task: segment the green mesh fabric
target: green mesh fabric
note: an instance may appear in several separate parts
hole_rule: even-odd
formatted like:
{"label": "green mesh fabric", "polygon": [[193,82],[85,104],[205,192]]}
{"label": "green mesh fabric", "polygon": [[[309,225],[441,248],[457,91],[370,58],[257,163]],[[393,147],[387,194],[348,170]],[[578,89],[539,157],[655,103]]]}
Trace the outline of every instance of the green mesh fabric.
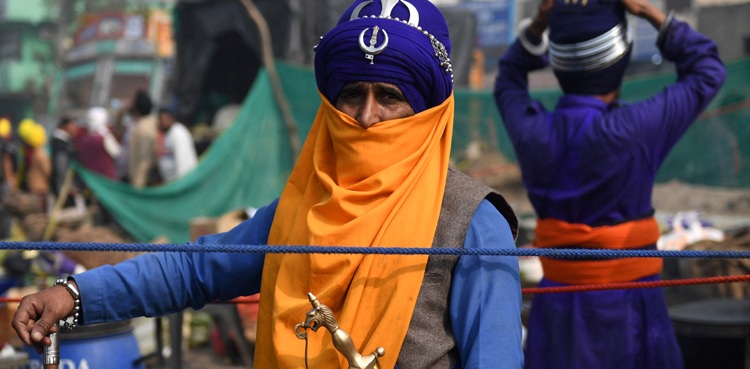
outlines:
{"label": "green mesh fabric", "polygon": [[[267,72],[261,71],[233,124],[218,138],[201,158],[198,167],[184,177],[160,187],[135,189],[128,185],[114,182],[81,169],[80,174],[99,200],[128,232],[138,241],[147,242],[163,235],[175,244],[189,241],[189,220],[201,216],[215,217],[240,208],[263,206],[279,196],[292,167],[292,157],[284,122],[274,99]],[[660,182],[675,179],[695,184],[728,187],[746,187],[750,185],[750,171],[743,165],[750,162],[750,145],[740,145],[750,139],[750,58],[728,63],[728,80],[717,97],[671,153],[657,177]],[[515,155],[496,108],[490,91],[456,91],[456,119],[453,146],[453,157],[458,160],[471,141],[481,142],[484,146],[500,150],[509,161],[515,161]],[[320,103],[312,70],[279,63],[278,67],[285,95],[290,101],[302,143],[312,123]],[[626,81],[622,90],[622,98],[628,102],[654,94],[675,79],[674,73],[651,78]],[[551,110],[560,94],[559,90],[544,90],[531,93]]]}
{"label": "green mesh fabric", "polygon": [[132,237],[141,242],[147,242],[163,236],[175,243],[187,242],[189,238],[189,223],[191,219],[202,216],[217,217],[230,211],[250,206],[258,207],[270,202],[279,195],[291,170],[292,162],[286,131],[279,111],[275,103],[266,73],[261,73],[232,125],[222,134],[200,158],[199,165],[183,177],[162,186],[140,189],[79,169],[82,178],[103,205]]}

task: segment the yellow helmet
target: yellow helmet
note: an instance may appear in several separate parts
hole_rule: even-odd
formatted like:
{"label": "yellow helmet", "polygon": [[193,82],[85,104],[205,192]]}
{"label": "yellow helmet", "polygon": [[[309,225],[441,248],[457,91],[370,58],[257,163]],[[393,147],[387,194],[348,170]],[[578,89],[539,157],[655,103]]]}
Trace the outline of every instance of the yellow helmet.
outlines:
{"label": "yellow helmet", "polygon": [[0,138],[6,139],[10,138],[11,134],[11,122],[6,118],[0,118]]}
{"label": "yellow helmet", "polygon": [[23,120],[19,126],[19,135],[21,139],[29,145],[35,148],[40,148],[45,144],[47,139],[46,135],[46,131],[44,127],[29,120],[32,123],[25,126],[22,126],[24,122]]}
{"label": "yellow helmet", "polygon": [[27,138],[33,126],[37,125],[37,124],[34,120],[30,119],[26,118],[28,119],[24,119],[19,123],[18,128],[18,135],[21,139],[26,140],[26,136]]}

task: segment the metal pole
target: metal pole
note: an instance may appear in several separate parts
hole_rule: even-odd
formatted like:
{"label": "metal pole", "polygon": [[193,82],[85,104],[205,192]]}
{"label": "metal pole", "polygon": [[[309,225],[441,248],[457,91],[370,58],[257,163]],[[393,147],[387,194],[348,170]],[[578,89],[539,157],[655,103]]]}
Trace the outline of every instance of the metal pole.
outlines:
{"label": "metal pole", "polygon": [[[59,365],[60,358],[59,333],[56,332],[49,335],[51,342],[50,346],[45,346],[43,350],[43,369],[58,369]],[[55,322],[55,327],[59,329],[59,324]]]}

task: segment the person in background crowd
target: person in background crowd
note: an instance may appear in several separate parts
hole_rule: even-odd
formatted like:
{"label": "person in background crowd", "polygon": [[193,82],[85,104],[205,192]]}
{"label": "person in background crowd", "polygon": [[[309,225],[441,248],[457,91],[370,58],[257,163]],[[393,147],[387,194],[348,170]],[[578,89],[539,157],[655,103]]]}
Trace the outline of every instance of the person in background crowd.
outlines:
{"label": "person in background crowd", "polygon": [[86,127],[86,131],[80,138],[78,142],[78,147],[80,154],[80,161],[83,167],[114,180],[118,180],[116,171],[115,160],[120,154],[121,146],[109,129],[108,118],[108,113],[106,109],[102,107],[92,107],[87,111]]}
{"label": "person in background crowd", "polygon": [[[55,198],[59,197],[61,189],[65,180],[66,174],[72,160],[77,160],[76,140],[80,131],[80,127],[76,119],[65,116],[59,119],[56,129],[53,132],[51,143],[51,148],[52,170],[50,180],[50,189]],[[68,197],[65,204],[72,204],[72,197]],[[72,193],[78,190],[71,188]]]}
{"label": "person in background crowd", "polygon": [[5,201],[8,196],[15,191],[17,185],[13,161],[16,154],[16,146],[12,139],[12,125],[9,119],[5,118],[0,118],[0,239],[8,239],[11,235],[11,229],[13,217],[12,213],[6,209]]}
{"label": "person in background crowd", "polygon": [[[655,249],[660,233],[651,202],[656,173],[673,147],[718,92],[726,76],[726,70],[719,56],[716,43],[693,29],[689,24],[666,14],[646,0],[591,0],[587,1],[543,0],[534,19],[519,26],[518,39],[501,59],[494,94],[507,131],[516,152],[527,192],[537,216],[534,245],[544,247],[645,250]],[[530,310],[526,348],[526,368],[537,369],[557,368],[678,369],[684,365],[661,289],[629,289],[622,290],[547,294],[535,295]],[[632,103],[618,101],[624,73],[629,62],[632,43],[626,12],[645,19],[658,31],[657,46],[665,59],[674,62],[678,79],[657,94]],[[578,260],[541,258],[544,275],[539,287],[659,280],[663,260],[655,258],[622,258],[602,260]],[[529,96],[528,72],[546,67],[550,63],[564,94],[552,112]]]}
{"label": "person in background crowd", "polygon": [[19,123],[18,134],[21,141],[20,159],[20,163],[17,175],[19,184],[18,185],[19,189],[31,195],[38,200],[39,209],[34,208],[35,211],[46,212],[47,200],[47,195],[50,189],[51,161],[49,156],[45,148],[47,141],[47,136],[45,128],[41,125],[30,119],[25,119]]}
{"label": "person in background crowd", "polygon": [[[200,238],[197,242],[211,244],[313,245],[321,250],[335,246],[440,248],[447,247],[514,249],[518,222],[511,208],[499,193],[449,166],[454,117],[453,75],[450,60],[450,38],[445,18],[429,0],[355,0],[317,47],[315,58],[315,73],[321,104],[299,158],[280,197],[229,232]],[[386,354],[378,359],[378,368],[487,369],[517,369],[522,366],[521,335],[521,297],[517,257],[410,255],[237,254],[217,253],[147,253],[120,264],[92,269],[23,299],[12,323],[22,341],[38,347],[51,343],[45,336],[53,323],[80,310],[79,323],[89,324],[143,315],[162,315],[211,302],[261,292],[254,367],[282,369],[351,367],[330,334],[321,330],[301,341],[294,325],[305,320],[311,307],[309,292],[330,308],[340,327],[337,338],[348,331],[351,349],[368,356],[381,346]],[[77,289],[81,299],[75,300],[67,288]]]}
{"label": "person in background crowd", "polygon": [[189,130],[181,123],[176,121],[172,111],[168,108],[164,107],[158,111],[158,118],[159,128],[162,134],[159,143],[159,159],[158,164],[161,177],[164,182],[168,182],[181,177],[195,167],[198,161],[193,138]]}
{"label": "person in background crowd", "polygon": [[128,113],[126,109],[116,110],[115,118],[112,127],[112,131],[121,146],[120,154],[118,156],[115,161],[116,170],[118,179],[124,182],[129,182],[129,156],[128,149],[133,126],[132,116]]}
{"label": "person in background crowd", "polygon": [[158,166],[157,139],[158,131],[156,117],[151,114],[153,109],[153,104],[149,96],[145,91],[139,90],[136,93],[129,109],[129,112],[134,122],[133,126],[128,138],[128,146],[127,151],[128,159],[128,180],[135,187],[139,188],[158,183]]}
{"label": "person in background crowd", "polygon": [[[86,131],[78,141],[81,165],[85,168],[115,181],[119,180],[116,165],[116,159],[121,156],[122,147],[111,131],[108,110],[102,107],[92,107],[87,111]],[[89,212],[92,216],[93,224],[113,224],[114,220],[107,210],[100,206],[90,206],[97,203],[96,196],[92,193],[87,193],[85,200],[89,205]]]}

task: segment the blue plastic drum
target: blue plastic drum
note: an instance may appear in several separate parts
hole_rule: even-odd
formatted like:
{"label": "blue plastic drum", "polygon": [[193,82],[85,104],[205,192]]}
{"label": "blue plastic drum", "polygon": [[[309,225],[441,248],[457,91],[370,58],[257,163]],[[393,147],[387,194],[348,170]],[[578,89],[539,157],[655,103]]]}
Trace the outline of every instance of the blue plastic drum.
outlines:
{"label": "blue plastic drum", "polygon": [[[61,329],[60,336],[60,356],[59,369],[144,369],[138,344],[133,333],[133,329],[129,321],[80,326],[73,330]],[[26,351],[29,355],[29,369],[43,369],[42,355],[36,353],[33,348],[26,347]]]}

